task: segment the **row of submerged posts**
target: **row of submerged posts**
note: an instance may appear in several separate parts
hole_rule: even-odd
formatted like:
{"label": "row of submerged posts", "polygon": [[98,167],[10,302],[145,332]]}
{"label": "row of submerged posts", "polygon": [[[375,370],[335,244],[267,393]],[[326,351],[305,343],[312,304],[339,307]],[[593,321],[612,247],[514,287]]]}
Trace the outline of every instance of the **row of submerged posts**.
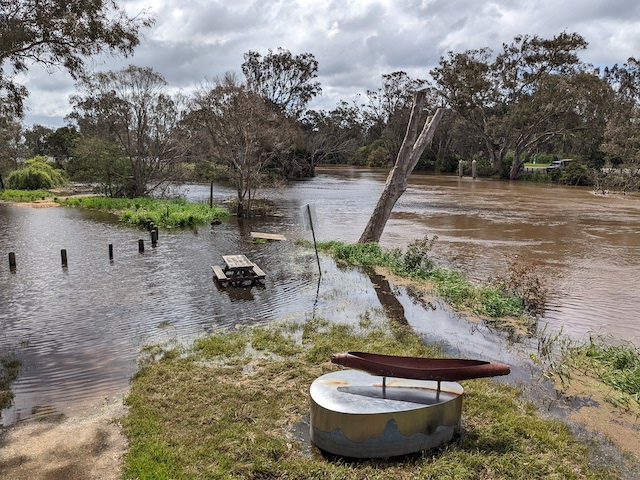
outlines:
{"label": "row of submerged posts", "polygon": [[[153,248],[157,247],[158,241],[158,227],[152,220],[148,220],[146,225],[149,232],[150,232],[151,244]],[[17,261],[15,252],[9,252],[8,256],[9,260],[9,268],[14,273],[17,269]],[[66,249],[61,249],[61,263],[63,268],[68,267],[68,258]],[[138,239],[138,249],[139,253],[145,253],[145,243],[144,239]],[[109,261],[114,262],[114,254],[113,243],[108,245]]]}

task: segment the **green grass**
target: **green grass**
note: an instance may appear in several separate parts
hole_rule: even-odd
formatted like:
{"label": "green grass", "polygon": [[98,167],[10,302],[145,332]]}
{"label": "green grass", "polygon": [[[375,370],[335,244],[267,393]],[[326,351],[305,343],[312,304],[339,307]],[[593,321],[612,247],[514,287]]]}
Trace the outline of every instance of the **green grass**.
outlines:
{"label": "green grass", "polygon": [[452,442],[437,449],[405,457],[352,462],[325,457],[296,431],[308,429],[309,387],[316,377],[341,368],[329,362],[330,354],[337,351],[360,350],[402,355],[441,356],[438,347],[424,345],[421,338],[406,327],[391,323],[383,325],[363,321],[356,327],[313,319],[301,325],[280,324],[223,332],[197,341],[192,349],[147,363],[133,379],[130,393],[126,399],[129,410],[122,423],[131,445],[124,462],[124,478],[151,479],[165,478],[186,479],[321,479],[450,479],[505,478],[606,479],[618,477],[616,468],[595,465],[587,446],[579,442],[563,422],[540,418],[533,405],[523,400],[518,389],[486,379],[464,382],[465,394],[462,425]]}
{"label": "green grass", "polygon": [[[629,342],[613,343],[613,339],[599,336],[590,336],[588,341],[575,343],[565,339],[562,351],[562,362],[564,366],[587,372],[614,390],[618,394],[610,400],[617,404],[628,404],[632,402],[640,408],[640,349]],[[556,371],[563,371],[556,366]]]}
{"label": "green grass", "polygon": [[19,373],[21,362],[12,355],[6,355],[0,358],[0,411],[10,406],[13,399],[13,393],[11,390],[11,384],[17,377]]}
{"label": "green grass", "polygon": [[214,219],[228,218],[229,214],[227,210],[217,206],[210,207],[206,204],[200,203],[191,203],[183,199],[177,199],[167,200],[148,197],[140,197],[132,199],[113,198],[97,196],[89,197],[70,197],[61,201],[62,205],[89,209],[111,211],[118,213],[122,223],[129,225],[146,226],[148,221],[153,221],[156,225],[166,227],[186,227],[206,224]]}
{"label": "green grass", "polygon": [[427,281],[432,284],[432,293],[443,299],[455,309],[470,311],[478,315],[495,319],[507,317],[515,317],[528,326],[530,320],[527,316],[527,301],[509,286],[507,282],[500,280],[488,285],[476,285],[457,272],[436,266],[428,257],[428,252],[436,239],[429,240],[425,239],[410,244],[405,251],[396,250],[388,251],[374,243],[364,244],[349,244],[335,241],[318,243],[318,248],[329,253],[339,262],[371,268],[379,266],[387,268],[395,274],[414,279]]}
{"label": "green grass", "polygon": [[46,198],[53,197],[52,193],[46,190],[18,190],[7,189],[3,190],[0,190],[0,200],[22,202],[31,202],[37,200],[43,200]]}

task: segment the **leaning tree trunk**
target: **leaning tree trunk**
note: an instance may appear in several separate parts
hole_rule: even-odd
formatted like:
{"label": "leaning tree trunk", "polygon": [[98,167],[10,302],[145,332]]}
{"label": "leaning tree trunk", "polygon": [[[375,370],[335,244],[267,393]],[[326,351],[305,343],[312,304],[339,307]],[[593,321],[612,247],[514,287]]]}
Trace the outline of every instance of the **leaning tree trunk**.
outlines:
{"label": "leaning tree trunk", "polygon": [[387,221],[395,204],[407,188],[407,179],[412,172],[425,149],[432,140],[436,129],[444,113],[444,109],[438,108],[433,116],[427,119],[419,136],[418,131],[420,114],[426,102],[426,92],[422,91],[414,94],[411,113],[405,136],[394,166],[389,174],[383,191],[365,229],[357,243],[378,242],[381,236]]}

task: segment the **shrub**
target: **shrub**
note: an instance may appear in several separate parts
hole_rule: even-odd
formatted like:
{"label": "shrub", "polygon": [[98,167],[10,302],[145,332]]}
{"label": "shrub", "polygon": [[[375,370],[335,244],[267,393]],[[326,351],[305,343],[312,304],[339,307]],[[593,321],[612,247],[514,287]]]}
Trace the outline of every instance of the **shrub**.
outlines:
{"label": "shrub", "polygon": [[45,157],[37,156],[25,162],[25,167],[15,171],[10,174],[7,180],[7,185],[9,189],[26,190],[38,190],[42,189],[47,190],[64,184],[66,180],[62,171],[54,168],[45,161]]}

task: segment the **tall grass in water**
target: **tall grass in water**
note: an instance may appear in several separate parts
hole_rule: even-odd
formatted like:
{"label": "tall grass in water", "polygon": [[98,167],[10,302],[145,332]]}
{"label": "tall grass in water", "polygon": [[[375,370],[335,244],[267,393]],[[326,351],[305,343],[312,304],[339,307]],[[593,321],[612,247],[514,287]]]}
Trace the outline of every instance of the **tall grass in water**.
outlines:
{"label": "tall grass in water", "polygon": [[19,360],[12,355],[6,355],[1,357],[0,358],[0,411],[10,406],[13,398],[13,393],[10,388],[11,384],[17,377],[20,369],[21,363]]}
{"label": "tall grass in water", "polygon": [[[564,352],[564,357],[570,360],[576,368],[586,369],[607,385],[624,395],[628,395],[628,399],[640,406],[640,349],[628,342],[613,344],[605,338],[598,336],[590,336],[589,341],[576,345],[569,345]],[[624,397],[618,397],[619,401],[625,404]]]}
{"label": "tall grass in water", "polygon": [[190,203],[183,199],[176,199],[168,200],[143,197],[128,199],[93,196],[94,197],[71,197],[62,201],[63,205],[99,210],[112,211],[119,214],[122,223],[130,225],[145,226],[149,221],[153,221],[156,225],[167,227],[186,227],[206,224],[214,219],[227,218],[229,214],[227,210],[217,206],[211,207],[203,203]]}
{"label": "tall grass in water", "polygon": [[[451,270],[437,266],[429,257],[430,251],[438,237],[429,238],[425,237],[412,243],[403,251],[399,249],[388,251],[383,249],[377,244],[349,244],[334,241],[317,243],[319,248],[329,253],[340,262],[367,267],[383,266],[398,275],[430,282],[433,293],[439,296],[454,308],[468,310],[476,314],[492,318],[511,317],[518,317],[539,311],[532,312],[527,306],[535,305],[538,309],[543,300],[533,301],[531,292],[520,285],[516,289],[513,282],[502,279],[498,279],[486,285],[478,285],[471,282],[462,275]],[[535,291],[540,294],[541,288]],[[526,292],[528,297],[522,296]]]}

